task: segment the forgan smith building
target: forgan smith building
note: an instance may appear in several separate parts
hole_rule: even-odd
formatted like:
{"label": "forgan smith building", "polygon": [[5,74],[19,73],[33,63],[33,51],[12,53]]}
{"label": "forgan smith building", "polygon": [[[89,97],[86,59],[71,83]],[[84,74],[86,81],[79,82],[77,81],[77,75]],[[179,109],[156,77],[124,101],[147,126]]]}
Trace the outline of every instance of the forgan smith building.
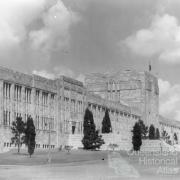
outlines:
{"label": "forgan smith building", "polygon": [[[180,126],[178,122],[167,120],[163,118],[159,118],[159,92],[157,78],[148,72],[137,72],[133,70],[128,70],[111,74],[91,74],[86,76],[85,85],[81,82],[68,77],[62,76],[54,80],[47,79],[36,75],[28,75],[5,68],[0,67],[0,151],[15,146],[11,144],[11,124],[20,115],[25,122],[30,115],[33,118],[36,129],[36,148],[48,149],[49,128],[51,132],[51,148],[57,148],[66,145],[81,145],[81,140],[83,132],[83,118],[85,110],[88,106],[92,110],[96,126],[101,132],[101,127],[106,108],[108,107],[112,126],[113,134],[118,136],[118,143],[125,143],[130,149],[131,143],[131,131],[135,122],[141,119],[148,125],[152,124],[160,129],[169,128],[171,133],[176,132],[179,140],[180,132]],[[106,143],[111,142],[112,138],[104,136]]]}

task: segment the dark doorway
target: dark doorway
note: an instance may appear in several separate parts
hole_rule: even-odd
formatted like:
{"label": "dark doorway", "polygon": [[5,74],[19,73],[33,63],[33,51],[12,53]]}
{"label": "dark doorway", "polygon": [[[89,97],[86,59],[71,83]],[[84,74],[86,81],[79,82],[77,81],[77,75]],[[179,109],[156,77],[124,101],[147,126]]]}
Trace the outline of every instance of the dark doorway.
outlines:
{"label": "dark doorway", "polygon": [[72,129],[72,134],[76,133],[75,132],[75,126],[73,124]]}

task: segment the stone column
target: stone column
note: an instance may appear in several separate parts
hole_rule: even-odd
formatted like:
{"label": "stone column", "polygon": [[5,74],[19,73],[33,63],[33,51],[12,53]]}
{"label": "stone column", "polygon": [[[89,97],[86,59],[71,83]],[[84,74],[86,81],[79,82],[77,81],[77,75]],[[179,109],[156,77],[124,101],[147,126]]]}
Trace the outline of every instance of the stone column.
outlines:
{"label": "stone column", "polygon": [[49,128],[49,122],[50,124],[50,129],[53,130],[52,127],[52,122],[51,109],[51,105],[50,107],[51,103],[50,100],[51,102],[51,95],[52,94],[48,93],[47,102],[46,115],[47,119],[48,117],[48,123],[47,121],[48,125]]}
{"label": "stone column", "polygon": [[3,83],[4,83],[1,79],[0,84],[0,124],[3,125],[3,109],[4,111],[3,106],[3,101],[4,103],[3,94]]}
{"label": "stone column", "polygon": [[[65,102],[64,97],[65,99],[64,90],[64,81],[62,81],[61,94],[60,92],[61,96],[61,103],[60,108],[61,106],[61,112],[60,117],[61,115],[61,122],[60,124],[61,128],[60,126],[61,132],[61,134],[64,134],[66,132],[66,128],[65,113]],[[60,85],[61,87],[61,84]]]}
{"label": "stone column", "polygon": [[39,93],[39,99],[40,97],[39,102],[39,109],[40,107],[39,112],[39,129],[41,129],[41,131],[43,127],[42,126],[43,122],[42,121],[43,113],[42,100],[42,90],[40,90]]}
{"label": "stone column", "polygon": [[36,89],[33,87],[31,91],[31,118],[32,116],[34,123],[36,120]]}
{"label": "stone column", "polygon": [[[22,100],[21,105],[22,103],[22,118],[25,123],[25,117],[26,109],[25,96],[25,88],[23,85],[21,91]],[[13,87],[13,89],[14,89],[14,88]],[[13,93],[13,92],[12,91],[12,93]],[[13,99],[14,99],[14,98],[13,97]],[[14,110],[15,112],[15,109]]]}
{"label": "stone column", "polygon": [[106,93],[105,91],[106,95],[105,93],[105,99],[108,99],[108,82],[106,82]]}
{"label": "stone column", "polygon": [[70,85],[69,90],[69,103],[70,115],[73,110],[73,103],[71,102],[72,98],[72,87],[71,86],[73,85]]}
{"label": "stone column", "polygon": [[61,119],[59,115],[60,112],[61,114],[59,104],[61,100],[59,92],[58,91],[56,95],[55,93],[54,100],[54,105],[53,103],[54,112],[54,127],[57,133],[57,137],[56,139],[58,147],[59,145],[59,134],[61,130],[60,127],[61,129],[60,123]]}
{"label": "stone column", "polygon": [[[10,95],[11,109],[10,108],[11,114],[10,120],[11,118],[11,123],[10,123],[11,125],[12,121],[15,121],[14,112],[14,84],[13,83],[11,84]],[[23,118],[23,117],[22,116],[22,118]]]}
{"label": "stone column", "polygon": [[97,127],[99,127],[99,120],[97,116],[97,103],[94,107],[94,111],[95,117],[94,115]]}
{"label": "stone column", "polygon": [[116,81],[115,83],[115,101],[118,101],[118,91],[116,90],[118,90]]}

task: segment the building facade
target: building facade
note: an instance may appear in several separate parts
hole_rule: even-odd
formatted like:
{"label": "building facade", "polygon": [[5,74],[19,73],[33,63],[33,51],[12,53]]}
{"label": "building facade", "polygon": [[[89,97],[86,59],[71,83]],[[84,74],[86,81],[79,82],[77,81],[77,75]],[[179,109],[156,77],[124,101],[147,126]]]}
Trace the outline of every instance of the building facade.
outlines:
{"label": "building facade", "polygon": [[11,142],[11,136],[12,138],[11,127],[12,123],[18,116],[22,117],[23,121],[27,121],[28,116],[32,116],[36,129],[36,148],[41,148],[45,149],[49,147],[49,132],[50,132],[51,141],[50,148],[57,148],[66,145],[70,136],[73,135],[83,135],[83,120],[85,109],[88,107],[93,113],[96,128],[101,132],[102,122],[106,108],[108,108],[111,121],[113,134],[116,134],[122,141],[131,143],[131,130],[136,121],[140,119],[144,120],[148,125],[153,124],[157,127],[159,127],[159,115],[158,111],[159,105],[159,93],[157,79],[151,74],[147,72],[125,71],[120,73],[120,72],[109,75],[103,74],[92,74],[86,76],[85,85],[81,82],[71,78],[63,76],[53,80],[48,79],[35,75],[29,75],[14,71],[6,68],[0,67],[0,147],[2,151],[5,148],[15,147]]}
{"label": "building facade", "polygon": [[134,70],[127,70],[125,71],[117,72],[113,74],[96,74],[98,73],[88,75],[86,78],[86,84],[88,91],[98,94],[103,98],[119,103],[121,103],[125,104],[130,107],[135,108],[137,108],[140,112],[142,120],[148,125],[153,124],[157,127],[159,126],[158,118],[159,114],[159,91],[157,78],[148,72],[138,72]]}
{"label": "building facade", "polygon": [[102,97],[94,93],[89,92],[83,83],[68,77],[62,76],[54,80],[47,79],[36,75],[28,75],[5,68],[1,67],[0,70],[0,133],[1,138],[0,143],[0,147],[3,148],[14,147],[11,143],[11,126],[13,121],[20,115],[25,123],[29,115],[33,118],[36,129],[36,148],[48,148],[49,136],[49,129],[51,133],[51,148],[56,148],[61,145],[65,145],[70,134],[83,134],[83,118],[85,110],[88,106],[93,113],[96,126],[101,132],[101,126],[106,108],[108,108],[112,124],[113,133],[121,134],[122,139],[127,139],[128,141],[131,137],[131,130],[134,123],[140,119],[140,114],[138,110],[114,101]]}
{"label": "building facade", "polygon": [[[170,140],[171,144],[180,144],[180,121],[169,119],[162,117],[164,116],[159,116],[159,118],[160,128],[161,132],[165,131],[169,137],[168,139],[165,138],[167,141]],[[176,133],[177,138],[176,140],[175,135]]]}

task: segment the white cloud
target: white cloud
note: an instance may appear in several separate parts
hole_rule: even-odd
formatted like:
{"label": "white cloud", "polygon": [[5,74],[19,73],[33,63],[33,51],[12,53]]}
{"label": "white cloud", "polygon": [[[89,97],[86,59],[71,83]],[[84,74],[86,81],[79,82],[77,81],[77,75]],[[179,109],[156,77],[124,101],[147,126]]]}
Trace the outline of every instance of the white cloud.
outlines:
{"label": "white cloud", "polygon": [[5,48],[9,48],[9,46],[18,44],[26,38],[27,32],[27,26],[34,20],[38,17],[43,10],[43,8],[45,4],[45,0],[37,0],[39,1],[33,0],[25,0],[27,1],[19,0],[7,0],[5,1],[0,1],[0,48],[4,47]]}
{"label": "white cloud", "polygon": [[134,34],[130,36],[125,40],[125,44],[135,53],[142,56],[149,57],[154,55],[158,55],[159,60],[172,63],[180,63],[180,26],[178,21],[177,18],[168,14],[165,14],[161,15],[155,15],[153,19],[152,20],[151,25],[146,29],[142,29],[138,31]]}
{"label": "white cloud", "polygon": [[54,68],[53,67],[53,72],[49,72],[46,70],[33,70],[32,73],[38,75],[49,79],[53,79],[58,78],[58,77],[63,75],[69,77],[73,78],[74,79],[78,80],[82,82],[84,82],[85,78],[85,75],[81,74],[83,73],[77,74],[73,71],[65,66],[58,66]]}
{"label": "white cloud", "polygon": [[55,74],[47,72],[46,70],[36,71],[38,70],[33,70],[33,72],[32,73],[36,75],[44,77],[48,79],[55,79]]}
{"label": "white cloud", "polygon": [[40,66],[47,67],[47,66],[51,59],[53,53],[61,50],[65,47],[68,48],[70,37],[70,29],[71,25],[79,21],[80,17],[77,14],[66,7],[62,0],[0,0],[0,61],[1,65],[5,66],[18,67],[23,66],[29,64],[25,68],[29,70],[36,69],[33,67]]}
{"label": "white cloud", "polygon": [[67,77],[75,78],[75,76],[76,76],[74,71],[73,71],[69,68],[68,68],[65,66],[57,66],[59,67],[55,67],[53,70],[57,77],[58,76],[62,76],[60,75],[69,76]]}
{"label": "white cloud", "polygon": [[167,93],[168,93],[168,92],[171,87],[170,83],[167,81],[161,80],[163,79],[158,79],[158,82],[160,94],[161,96]]}
{"label": "white cloud", "polygon": [[79,74],[76,78],[77,80],[82,82],[85,83],[85,75],[83,74]]}
{"label": "white cloud", "polygon": [[171,85],[168,81],[165,81],[161,79],[158,80],[159,85],[160,95],[160,110],[159,108],[160,114],[161,114],[167,117],[173,118],[179,120],[180,122],[180,109],[179,111],[180,105],[180,84]]}
{"label": "white cloud", "polygon": [[69,37],[69,27],[70,27],[72,23],[75,23],[79,20],[79,16],[73,12],[64,5],[62,1],[56,1],[58,2],[51,7],[50,7],[47,12],[44,12],[42,16],[42,20],[44,25],[41,29],[32,31],[29,34],[29,36],[31,43],[32,48],[45,51],[45,52],[50,51],[52,51],[60,49],[65,46],[68,45]]}
{"label": "white cloud", "polygon": [[180,121],[180,110],[176,110],[175,113],[175,119],[179,121]]}

